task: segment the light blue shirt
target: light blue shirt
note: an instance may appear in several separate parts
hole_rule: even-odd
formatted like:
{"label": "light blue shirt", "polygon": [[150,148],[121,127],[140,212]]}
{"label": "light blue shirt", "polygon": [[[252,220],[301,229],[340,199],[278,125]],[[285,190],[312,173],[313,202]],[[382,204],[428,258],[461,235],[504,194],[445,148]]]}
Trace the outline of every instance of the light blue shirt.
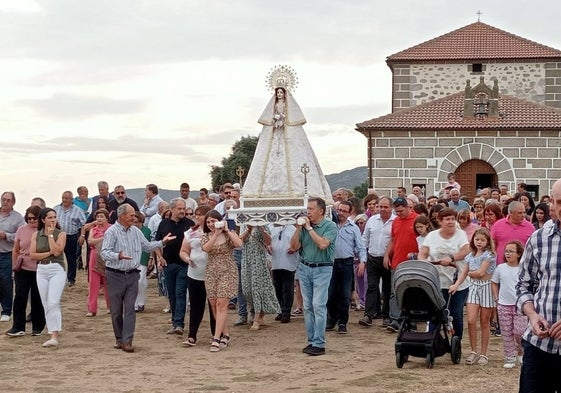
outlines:
{"label": "light blue shirt", "polygon": [[354,258],[355,255],[358,255],[360,262],[366,262],[366,249],[363,243],[358,226],[351,221],[347,220],[343,225],[338,227],[337,237],[335,243],[335,259]]}
{"label": "light blue shirt", "polygon": [[58,221],[62,230],[68,235],[74,235],[78,233],[86,221],[86,216],[82,209],[75,205],[71,205],[67,210],[60,204],[53,207],[56,212]]}

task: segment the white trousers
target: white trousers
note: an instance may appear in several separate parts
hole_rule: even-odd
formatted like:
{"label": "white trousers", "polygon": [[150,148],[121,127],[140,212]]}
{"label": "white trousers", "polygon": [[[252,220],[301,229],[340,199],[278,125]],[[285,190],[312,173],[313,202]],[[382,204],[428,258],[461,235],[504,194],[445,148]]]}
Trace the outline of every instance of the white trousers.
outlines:
{"label": "white trousers", "polygon": [[148,286],[148,282],[146,274],[147,272],[147,266],[140,265],[138,268],[140,271],[140,275],[138,283],[138,292],[137,297],[135,303],[135,309],[146,304],[147,290]]}
{"label": "white trousers", "polygon": [[62,331],[62,317],[60,301],[65,287],[67,274],[59,263],[52,263],[47,265],[38,264],[37,269],[37,285],[41,300],[45,311],[46,323],[49,334]]}

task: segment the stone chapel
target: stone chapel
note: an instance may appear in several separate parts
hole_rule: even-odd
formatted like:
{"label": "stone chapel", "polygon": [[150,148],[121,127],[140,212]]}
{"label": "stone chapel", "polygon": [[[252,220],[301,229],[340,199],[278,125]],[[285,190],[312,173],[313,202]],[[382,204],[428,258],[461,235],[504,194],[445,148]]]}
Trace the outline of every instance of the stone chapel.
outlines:
{"label": "stone chapel", "polygon": [[524,182],[535,198],[550,193],[552,183],[561,177],[561,51],[515,35],[479,21],[386,57],[386,62],[392,73],[392,113],[356,124],[356,130],[367,137],[369,185],[380,194],[394,195],[396,187],[403,186],[410,192],[413,186],[418,185],[429,195],[436,194],[446,182],[448,173],[455,173],[463,194],[472,200],[478,188],[506,185],[515,193],[517,183]]}

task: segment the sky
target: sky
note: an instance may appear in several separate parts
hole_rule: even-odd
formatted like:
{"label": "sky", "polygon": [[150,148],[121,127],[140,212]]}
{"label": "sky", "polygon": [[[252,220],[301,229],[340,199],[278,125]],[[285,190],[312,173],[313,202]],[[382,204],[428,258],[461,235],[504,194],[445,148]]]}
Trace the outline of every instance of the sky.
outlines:
{"label": "sky", "polygon": [[108,180],[111,190],[117,183],[133,189],[153,182],[162,188],[175,189],[186,180],[193,190],[210,186],[209,168],[230,154],[233,143],[245,135],[258,136],[262,127],[256,122],[271,96],[264,79],[275,65],[288,65],[297,72],[299,84],[293,94],[306,116],[305,130],[325,174],[335,173],[367,164],[366,138],[355,130],[355,124],[391,112],[391,73],[384,60],[391,54],[477,21],[479,9],[482,22],[561,50],[561,2],[547,1],[494,0],[486,1],[403,0],[398,2],[347,0],[236,0],[105,0],[87,1],[65,0],[0,0],[0,134],[1,190],[14,190],[17,198],[16,210],[24,211],[33,196],[43,196],[49,206],[59,203],[62,191],[84,185],[96,196],[98,180]]}

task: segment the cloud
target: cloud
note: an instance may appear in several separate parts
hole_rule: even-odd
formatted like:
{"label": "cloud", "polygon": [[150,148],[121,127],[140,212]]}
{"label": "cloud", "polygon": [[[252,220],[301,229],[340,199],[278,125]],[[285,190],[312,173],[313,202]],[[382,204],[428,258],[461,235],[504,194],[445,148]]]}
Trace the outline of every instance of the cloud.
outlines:
{"label": "cloud", "polygon": [[110,115],[127,114],[141,112],[144,108],[146,104],[146,100],[138,99],[132,100],[118,99],[114,99],[106,97],[89,97],[60,93],[55,93],[50,98],[42,99],[27,99],[16,101],[17,105],[29,107],[44,115],[54,118],[65,120],[81,119],[99,115]]}

